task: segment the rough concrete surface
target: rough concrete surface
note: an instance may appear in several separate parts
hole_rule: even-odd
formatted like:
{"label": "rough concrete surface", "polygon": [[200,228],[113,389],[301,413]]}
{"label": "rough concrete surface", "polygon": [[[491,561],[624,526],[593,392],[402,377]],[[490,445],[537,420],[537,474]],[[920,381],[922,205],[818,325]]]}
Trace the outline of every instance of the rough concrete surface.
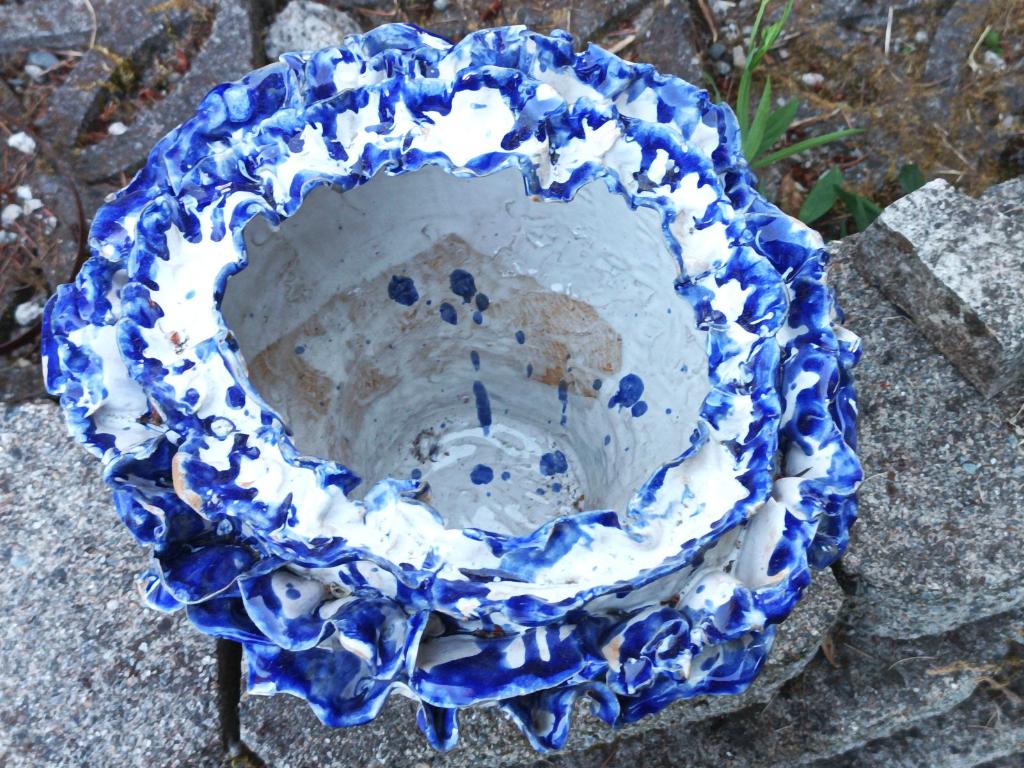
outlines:
{"label": "rough concrete surface", "polygon": [[57,406],[39,401],[13,406],[0,403],[0,572],[0,600],[6,612],[0,626],[0,765],[10,768],[82,766],[203,768],[220,764],[213,641],[194,632],[182,615],[166,616],[143,608],[134,587],[134,575],[145,566],[146,557],[117,518],[95,461],[68,437]]}
{"label": "rough concrete surface", "polygon": [[850,603],[859,623],[878,634],[900,637],[933,634],[1024,604],[1024,581],[1021,577],[1020,546],[1024,530],[1024,446],[1010,421],[1024,402],[1024,393],[1009,391],[986,401],[927,340],[918,328],[859,274],[847,252],[853,248],[846,240],[836,252],[830,276],[849,328],[862,337],[864,355],[856,373],[860,415],[858,447],[866,478],[859,491],[860,513],[843,566],[852,578],[856,594]]}
{"label": "rough concrete surface", "polygon": [[924,335],[985,395],[991,395],[1011,385],[1024,383],[1024,213],[965,196],[940,178],[890,205],[858,240],[857,266],[896,304],[911,317]]}
{"label": "rough concrete surface", "polygon": [[87,0],[38,0],[32,3],[7,2],[0,5],[0,54],[23,48],[44,46],[49,47],[74,47],[87,44],[92,30],[92,22]]}

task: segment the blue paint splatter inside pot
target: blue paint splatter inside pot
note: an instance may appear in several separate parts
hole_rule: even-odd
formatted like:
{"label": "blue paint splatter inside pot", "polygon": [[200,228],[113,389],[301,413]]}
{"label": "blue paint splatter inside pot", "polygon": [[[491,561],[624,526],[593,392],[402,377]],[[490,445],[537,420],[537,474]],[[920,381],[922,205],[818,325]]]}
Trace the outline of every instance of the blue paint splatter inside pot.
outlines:
{"label": "blue paint splatter inside pot", "polygon": [[416,289],[414,280],[408,276],[396,276],[391,277],[388,287],[388,295],[390,299],[405,306],[412,306],[419,299],[419,295]]}
{"label": "blue paint splatter inside pot", "polygon": [[617,392],[609,400],[608,407],[613,408],[617,406],[621,408],[629,408],[635,405],[640,399],[643,394],[645,386],[643,380],[635,374],[631,373],[624,376],[620,379]]}
{"label": "blue paint splatter inside pot", "polygon": [[449,283],[451,291],[456,295],[461,297],[464,303],[469,303],[476,292],[476,287],[473,275],[462,269],[456,269],[450,273]]}
{"label": "blue paint splatter inside pot", "polygon": [[449,302],[443,302],[439,307],[439,313],[442,320],[451,325],[456,325],[458,321],[457,313],[454,307]]}
{"label": "blue paint splatter inside pot", "polygon": [[475,485],[487,485],[493,480],[494,474],[492,467],[482,464],[477,464],[470,473],[471,482]]}
{"label": "blue paint splatter inside pot", "polygon": [[563,452],[559,450],[556,450],[551,452],[543,454],[540,459],[539,468],[541,474],[548,476],[564,473],[568,470],[568,462]]}

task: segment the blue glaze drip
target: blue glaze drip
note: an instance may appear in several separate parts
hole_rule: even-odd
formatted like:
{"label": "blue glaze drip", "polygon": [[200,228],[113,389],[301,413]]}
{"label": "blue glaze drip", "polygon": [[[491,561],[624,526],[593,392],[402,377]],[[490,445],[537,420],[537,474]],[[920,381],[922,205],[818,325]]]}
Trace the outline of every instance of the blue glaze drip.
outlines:
{"label": "blue glaze drip", "polygon": [[474,311],[472,318],[473,322],[478,325],[483,325],[483,314],[479,311]]}
{"label": "blue glaze drip", "polygon": [[595,379],[592,383],[592,387],[595,391],[599,391],[602,387],[603,383],[601,379]]}
{"label": "blue glaze drip", "polygon": [[478,380],[473,382],[473,389],[476,405],[476,409],[478,421],[485,435],[489,435],[489,429],[492,423],[491,405],[487,391],[483,383]]}
{"label": "blue glaze drip", "polygon": [[632,406],[631,411],[632,416],[639,417],[646,413],[648,409],[648,404],[644,401],[640,401]]}
{"label": "blue glaze drip", "polygon": [[551,484],[551,490],[556,493],[560,492],[562,488],[562,484],[556,482]]}
{"label": "blue glaze drip", "polygon": [[297,355],[301,355],[305,353],[306,349],[305,346],[301,345],[297,345],[294,349],[294,353]]}
{"label": "blue glaze drip", "polygon": [[489,307],[490,303],[489,298],[486,294],[482,293],[477,293],[475,300],[476,305],[479,311],[486,311]]}
{"label": "blue glaze drip", "polygon": [[523,345],[526,339],[525,334],[522,330],[517,330],[515,334],[515,338],[518,344]]}
{"label": "blue glaze drip", "polygon": [[490,483],[493,479],[494,473],[492,468],[484,464],[477,464],[472,470],[470,474],[470,479],[474,485],[485,485]]}
{"label": "blue glaze drip", "polygon": [[568,383],[564,380],[560,380],[558,386],[558,398],[561,404],[561,412],[560,425],[564,427],[567,423],[568,388]]}
{"label": "blue glaze drip", "polygon": [[418,468],[414,468],[410,473],[410,477],[415,480],[418,480],[422,478],[422,471]]}
{"label": "blue glaze drip", "polygon": [[644,384],[641,378],[635,374],[630,373],[624,376],[620,379],[618,390],[609,401],[608,406],[610,409],[616,406],[623,407],[631,407],[639,401],[644,391]]}
{"label": "blue glaze drip", "polygon": [[508,481],[511,477],[511,473],[508,471],[503,471],[500,476],[502,481]]}
{"label": "blue glaze drip", "polygon": [[396,275],[391,277],[388,287],[388,295],[390,299],[405,306],[411,306],[419,299],[419,295],[415,286],[414,280],[406,276],[398,276]]}
{"label": "blue glaze drip", "polygon": [[479,353],[473,349],[470,353],[470,359],[474,370],[479,371],[480,367],[480,360]]}
{"label": "blue glaze drip", "polygon": [[534,370],[532,363],[528,363],[526,368],[526,372],[527,378],[531,378],[533,374]]}
{"label": "blue glaze drip", "polygon": [[564,473],[568,470],[568,463],[564,454],[559,449],[555,451],[543,454],[540,459],[539,469],[542,475],[549,476]]}
{"label": "blue glaze drip", "polygon": [[476,287],[473,275],[463,269],[457,269],[451,272],[449,280],[451,291],[456,295],[461,297],[464,303],[469,303],[476,292]]}
{"label": "blue glaze drip", "polygon": [[456,325],[458,321],[457,313],[454,307],[449,302],[443,302],[439,307],[439,313],[442,320],[447,323],[452,325]]}
{"label": "blue glaze drip", "polygon": [[241,408],[246,403],[246,398],[243,389],[236,385],[231,385],[227,390],[226,398],[229,406],[233,408]]}

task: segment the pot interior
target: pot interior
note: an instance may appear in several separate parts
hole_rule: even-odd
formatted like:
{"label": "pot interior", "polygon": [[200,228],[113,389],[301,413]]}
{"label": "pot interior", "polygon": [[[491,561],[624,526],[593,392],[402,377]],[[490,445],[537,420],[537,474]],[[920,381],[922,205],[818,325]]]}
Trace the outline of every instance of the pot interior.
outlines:
{"label": "pot interior", "polygon": [[522,175],[514,169],[467,180],[430,167],[393,177],[382,174],[343,195],[325,186],[310,193],[297,213],[276,229],[257,217],[245,229],[249,266],[230,280],[221,308],[242,349],[254,387],[288,424],[300,452],[342,462],[365,479],[356,496],[384,477],[419,478],[429,485],[426,497],[450,525],[520,535],[559,515],[598,509],[624,510],[631,496],[658,467],[686,450],[707,390],[706,334],[696,329],[692,307],[675,293],[676,264],[663,239],[660,215],[652,209],[634,209],[599,182],[586,185],[571,202],[546,202],[524,195]]}

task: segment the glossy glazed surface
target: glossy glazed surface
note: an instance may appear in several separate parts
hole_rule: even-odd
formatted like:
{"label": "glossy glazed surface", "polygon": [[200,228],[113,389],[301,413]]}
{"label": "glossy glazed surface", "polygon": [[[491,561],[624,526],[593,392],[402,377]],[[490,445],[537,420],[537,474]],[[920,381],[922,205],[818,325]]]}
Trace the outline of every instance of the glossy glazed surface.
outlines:
{"label": "glossy glazed surface", "polygon": [[[840,555],[856,508],[855,406],[849,372],[860,350],[856,338],[835,327],[820,238],[761,199],[739,150],[734,117],[697,88],[593,48],[577,54],[566,36],[542,37],[518,27],[481,31],[453,46],[414,28],[394,24],[314,54],[294,54],[210,93],[194,117],[157,145],[143,171],[98,213],[89,239],[94,258],[48,304],[43,350],[49,390],[60,395],[73,433],[102,460],[121,518],[156,555],[143,581],[151,602],[166,611],[185,607],[199,629],[245,643],[252,691],[300,694],[331,725],[372,719],[392,690],[421,700],[420,725],[435,747],[454,745],[459,707],[500,705],[539,749],[563,745],[574,699],[589,694],[608,723],[630,722],[683,696],[741,691],[754,678],[771,644],[773,625],[789,614],[811,574]],[[504,495],[490,509],[477,489],[501,481],[502,435],[530,424],[538,474],[586,489],[580,505],[560,490],[515,508]],[[563,305],[568,300],[610,339],[622,337],[619,358],[593,339],[578,379],[566,364],[548,383],[510,376],[529,342],[538,358],[574,331]],[[283,245],[253,217],[288,228],[301,222],[306,198],[325,222],[352,208],[350,248],[330,271],[328,238],[300,225],[295,257],[275,262],[260,244]],[[461,204],[520,211],[488,235],[479,218],[442,217],[443,207],[401,187],[479,185]],[[434,467],[429,444],[413,467],[406,454],[426,424],[457,421],[454,442],[495,457]],[[552,261],[549,245],[514,245],[529,204],[557,208],[537,231],[543,237],[572,237],[575,227],[601,239]],[[458,408],[405,381],[455,370]],[[642,285],[613,290],[602,280],[607,252]],[[541,302],[562,302],[545,325],[523,307],[529,277]],[[378,361],[397,382],[390,400],[366,373]],[[383,335],[404,320],[410,348],[389,350]],[[676,359],[701,377],[674,388],[667,377]],[[395,249],[376,257],[373,245],[387,230]],[[636,260],[614,237],[646,244]],[[539,202],[513,195],[516,175]],[[370,204],[375,193],[404,201],[395,207]],[[326,396],[305,405],[313,378]],[[629,219],[615,195],[644,210]],[[591,367],[607,374],[607,387],[594,388]],[[604,438],[635,457],[605,454]],[[299,453],[305,438],[319,458]]]}

